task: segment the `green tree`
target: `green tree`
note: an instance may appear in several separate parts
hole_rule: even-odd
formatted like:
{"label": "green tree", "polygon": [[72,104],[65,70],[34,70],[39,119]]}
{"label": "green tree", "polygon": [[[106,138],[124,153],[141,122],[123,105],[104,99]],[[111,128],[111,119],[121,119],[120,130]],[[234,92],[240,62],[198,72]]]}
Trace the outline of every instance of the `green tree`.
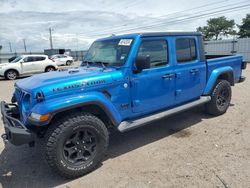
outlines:
{"label": "green tree", "polygon": [[224,16],[223,16],[216,18],[212,18],[208,20],[207,21],[207,26],[199,27],[198,26],[197,31],[202,33],[204,37],[204,40],[211,40],[216,39],[214,40],[222,39],[218,37],[231,35],[235,35],[236,33],[235,29],[234,31],[235,24],[234,20],[226,20],[228,19]]}
{"label": "green tree", "polygon": [[241,38],[250,37],[250,14],[247,14],[245,19],[244,17],[242,20],[242,25],[238,25],[239,30],[238,34],[240,39]]}

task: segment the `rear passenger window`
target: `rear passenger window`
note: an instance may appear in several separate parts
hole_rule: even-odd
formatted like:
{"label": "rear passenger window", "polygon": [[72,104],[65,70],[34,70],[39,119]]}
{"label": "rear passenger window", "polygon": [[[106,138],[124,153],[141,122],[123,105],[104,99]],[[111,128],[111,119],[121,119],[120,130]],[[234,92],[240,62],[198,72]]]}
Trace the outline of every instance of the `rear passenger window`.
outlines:
{"label": "rear passenger window", "polygon": [[150,62],[151,68],[156,67],[163,66],[167,64],[168,62],[168,55],[167,42],[164,40],[152,40],[148,41],[144,40],[146,41],[142,41],[137,56],[149,56],[150,58]]}
{"label": "rear passenger window", "polygon": [[31,62],[35,61],[35,58],[33,56],[29,56],[24,58],[24,62]]}
{"label": "rear passenger window", "polygon": [[45,60],[45,57],[39,56],[41,57],[35,57],[36,61],[40,61]]}
{"label": "rear passenger window", "polygon": [[177,62],[180,63],[188,62],[193,60],[197,59],[196,47],[195,43],[195,39],[187,38],[181,38],[176,40],[176,50]]}

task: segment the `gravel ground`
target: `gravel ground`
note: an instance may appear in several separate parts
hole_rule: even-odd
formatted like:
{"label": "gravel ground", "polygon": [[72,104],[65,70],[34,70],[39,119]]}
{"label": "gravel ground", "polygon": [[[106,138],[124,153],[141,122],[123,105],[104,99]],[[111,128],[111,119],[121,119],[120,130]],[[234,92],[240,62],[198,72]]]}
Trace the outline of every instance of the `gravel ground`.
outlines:
{"label": "gravel ground", "polygon": [[[0,187],[43,187],[117,187],[179,187],[208,187],[245,188],[250,187],[250,112],[250,81],[248,78],[244,83],[238,84],[233,88],[232,104],[226,114],[218,117],[213,117],[206,115],[203,111],[202,107],[198,107],[171,117],[160,120],[148,125],[123,134],[117,133],[111,135],[110,145],[108,155],[100,167],[93,172],[81,178],[74,180],[67,180],[62,178],[51,172],[44,159],[43,159],[39,144],[32,148],[25,146],[16,147],[9,144],[5,144],[0,140]],[[10,100],[13,90],[13,81],[0,80],[0,100]],[[250,74],[250,66],[244,71],[244,75],[249,78]],[[3,125],[0,121],[0,134],[3,134]]]}

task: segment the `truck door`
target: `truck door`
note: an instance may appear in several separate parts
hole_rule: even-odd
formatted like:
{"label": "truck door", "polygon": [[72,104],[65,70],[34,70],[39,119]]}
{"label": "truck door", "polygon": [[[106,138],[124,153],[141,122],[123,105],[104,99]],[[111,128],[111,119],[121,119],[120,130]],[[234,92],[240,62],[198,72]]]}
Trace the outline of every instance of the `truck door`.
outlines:
{"label": "truck door", "polygon": [[199,51],[199,42],[196,37],[188,36],[190,37],[176,37],[175,42],[176,58],[175,62],[176,84],[176,89],[175,93],[176,97],[176,103],[181,103],[189,101],[200,97],[204,89],[206,82],[206,64],[204,60],[200,62]]}
{"label": "truck door", "polygon": [[162,109],[172,105],[174,102],[175,79],[174,78],[174,70],[170,60],[169,53],[168,42],[166,38],[152,38],[146,38],[142,40],[138,49],[136,56],[150,56],[150,68],[145,69],[138,73],[133,73],[131,80],[131,90],[132,106],[133,112],[143,112],[147,113]]}

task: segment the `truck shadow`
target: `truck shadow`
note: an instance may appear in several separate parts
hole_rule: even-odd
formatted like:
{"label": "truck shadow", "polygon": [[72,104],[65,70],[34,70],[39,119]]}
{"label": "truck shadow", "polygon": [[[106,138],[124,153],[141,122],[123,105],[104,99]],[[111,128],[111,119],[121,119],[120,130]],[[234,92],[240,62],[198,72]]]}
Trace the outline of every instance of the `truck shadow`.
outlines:
{"label": "truck shadow", "polygon": [[[51,171],[42,155],[41,148],[41,144],[31,149],[27,146],[21,146],[17,147],[8,144],[0,155],[0,187],[6,188],[9,187],[13,188],[18,187],[54,187],[71,181],[60,177]],[[192,136],[191,130],[184,130],[187,128],[195,125],[205,119],[211,118],[211,116],[205,114],[202,107],[198,107],[191,110],[166,118],[154,122],[137,129],[124,133],[115,132],[110,135],[110,143],[107,156],[104,160],[118,157],[124,154],[146,145],[166,137],[172,135],[178,138]],[[82,177],[83,179],[88,177]]]}

